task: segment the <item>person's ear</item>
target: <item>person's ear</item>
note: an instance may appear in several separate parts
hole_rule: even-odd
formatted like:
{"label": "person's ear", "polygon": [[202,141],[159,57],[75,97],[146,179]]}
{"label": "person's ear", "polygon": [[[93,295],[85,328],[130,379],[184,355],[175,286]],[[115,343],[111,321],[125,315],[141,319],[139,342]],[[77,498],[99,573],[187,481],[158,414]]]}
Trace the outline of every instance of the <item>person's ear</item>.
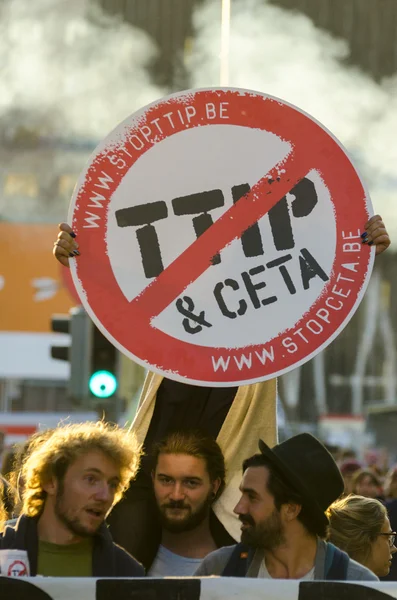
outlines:
{"label": "person's ear", "polygon": [[212,482],[212,499],[214,500],[216,496],[221,485],[221,480],[219,477]]}
{"label": "person's ear", "polygon": [[54,496],[57,494],[58,488],[58,482],[55,477],[51,477],[47,482],[43,483],[42,487],[45,492],[46,492],[48,496]]}
{"label": "person's ear", "polygon": [[301,511],[302,507],[300,504],[292,503],[285,503],[287,504],[283,504],[281,508],[281,512],[283,517],[286,522],[290,522],[296,519],[299,515]]}

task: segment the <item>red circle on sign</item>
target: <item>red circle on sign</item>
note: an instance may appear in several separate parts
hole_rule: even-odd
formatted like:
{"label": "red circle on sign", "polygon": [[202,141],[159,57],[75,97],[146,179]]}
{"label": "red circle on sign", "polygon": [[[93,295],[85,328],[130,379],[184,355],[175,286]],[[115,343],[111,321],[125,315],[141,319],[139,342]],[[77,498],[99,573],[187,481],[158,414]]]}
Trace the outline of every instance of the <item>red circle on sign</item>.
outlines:
{"label": "red circle on sign", "polygon": [[[19,560],[16,560],[10,564],[8,570],[7,575],[10,576],[27,576],[27,570],[26,566],[23,562]],[[17,575],[14,574],[14,572],[17,568]]]}
{"label": "red circle on sign", "polygon": [[[373,251],[361,244],[360,233],[369,216],[370,202],[359,176],[339,142],[317,122],[296,108],[277,99],[254,92],[232,89],[209,89],[176,94],[153,104],[119,126],[99,147],[78,185],[70,208],[70,220],[79,240],[81,256],[71,262],[74,281],[84,306],[98,327],[119,349],[144,366],[174,379],[205,385],[223,386],[250,383],[274,377],[302,364],[328,345],[338,334],[352,316],[363,296],[373,263]],[[190,343],[168,334],[153,325],[153,320],[182,295],[189,284],[212,267],[213,257],[260,220],[313,169],[320,174],[329,192],[335,214],[336,244],[332,268],[321,293],[295,324],[271,339],[243,347],[219,347]],[[139,293],[131,301],[126,297],[116,280],[106,242],[112,198],[130,168],[161,141],[197,127],[225,125],[225,115],[214,110],[208,123],[207,107],[221,104],[228,107],[226,124],[270,132],[291,145],[292,150],[257,182],[246,195],[228,209]],[[163,116],[180,113],[185,107],[185,118],[173,119]],[[147,133],[154,128],[153,123],[162,123],[151,136]],[[186,107],[192,107],[190,118],[186,119]],[[310,261],[303,267],[310,273]],[[304,253],[299,260],[306,261]]]}

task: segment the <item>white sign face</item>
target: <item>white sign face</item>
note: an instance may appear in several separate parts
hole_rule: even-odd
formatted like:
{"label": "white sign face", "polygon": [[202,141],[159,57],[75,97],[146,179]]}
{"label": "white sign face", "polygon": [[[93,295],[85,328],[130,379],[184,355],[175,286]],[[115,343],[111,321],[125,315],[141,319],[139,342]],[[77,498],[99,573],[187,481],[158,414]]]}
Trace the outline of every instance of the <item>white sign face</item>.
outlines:
{"label": "white sign face", "polygon": [[175,379],[205,385],[234,385],[267,379],[302,364],[323,348],[340,332],[360,303],[372,267],[373,253],[359,238],[371,210],[369,199],[355,170],[340,144],[319,124],[294,107],[258,93],[227,89],[210,89],[174,95],[148,107],[125,121],[101,144],[80,181],[72,201],[70,221],[78,235],[81,252],[73,267],[74,280],[83,304],[101,330],[122,351],[146,367]]}

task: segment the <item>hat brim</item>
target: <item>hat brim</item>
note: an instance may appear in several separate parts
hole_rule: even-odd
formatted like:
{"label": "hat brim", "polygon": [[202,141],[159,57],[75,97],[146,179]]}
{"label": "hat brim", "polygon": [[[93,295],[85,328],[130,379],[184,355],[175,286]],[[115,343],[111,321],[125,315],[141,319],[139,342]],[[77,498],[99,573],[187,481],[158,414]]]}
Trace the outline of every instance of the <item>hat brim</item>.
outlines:
{"label": "hat brim", "polygon": [[287,463],[280,459],[267,444],[260,439],[258,444],[261,452],[269,461],[281,474],[286,482],[292,486],[302,497],[306,506],[310,511],[316,521],[325,525],[329,524],[328,518],[320,506],[301,480],[289,467]]}

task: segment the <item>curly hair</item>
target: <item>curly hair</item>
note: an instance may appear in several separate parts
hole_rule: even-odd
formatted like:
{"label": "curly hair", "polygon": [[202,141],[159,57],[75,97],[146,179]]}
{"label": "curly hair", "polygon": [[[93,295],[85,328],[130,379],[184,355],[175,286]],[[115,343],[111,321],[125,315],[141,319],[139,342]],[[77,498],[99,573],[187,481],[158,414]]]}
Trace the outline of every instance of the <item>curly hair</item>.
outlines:
{"label": "curly hair", "polygon": [[371,554],[372,543],[376,540],[381,530],[387,516],[387,511],[384,505],[378,500],[353,494],[335,501],[326,511],[330,524],[328,534],[328,540],[338,547],[346,552],[351,558],[364,565],[365,565]]}
{"label": "curly hair", "polygon": [[141,447],[133,432],[102,421],[77,424],[63,425],[53,430],[50,436],[39,444],[35,444],[22,468],[22,474],[25,484],[23,495],[23,513],[33,517],[41,514],[47,495],[43,486],[53,478],[62,482],[67,470],[76,459],[91,451],[100,450],[120,467],[120,483],[113,504],[118,502],[129,485],[130,481],[136,476],[139,467],[141,454]]}
{"label": "curly hair", "polygon": [[14,445],[7,456],[7,464],[8,474],[6,477],[15,491],[16,497],[16,503],[20,506],[22,502],[22,498],[24,485],[22,474],[22,468],[28,457],[36,446],[44,442],[52,435],[53,429],[47,429],[45,430],[36,432],[29,437],[24,443]]}
{"label": "curly hair", "polygon": [[4,528],[4,525],[8,518],[8,515],[6,510],[4,501],[5,487],[2,479],[0,477],[0,532],[1,534]]}
{"label": "curly hair", "polygon": [[5,522],[13,517],[17,504],[17,495],[15,490],[7,480],[0,474],[0,532],[2,531],[2,527],[1,523]]}

